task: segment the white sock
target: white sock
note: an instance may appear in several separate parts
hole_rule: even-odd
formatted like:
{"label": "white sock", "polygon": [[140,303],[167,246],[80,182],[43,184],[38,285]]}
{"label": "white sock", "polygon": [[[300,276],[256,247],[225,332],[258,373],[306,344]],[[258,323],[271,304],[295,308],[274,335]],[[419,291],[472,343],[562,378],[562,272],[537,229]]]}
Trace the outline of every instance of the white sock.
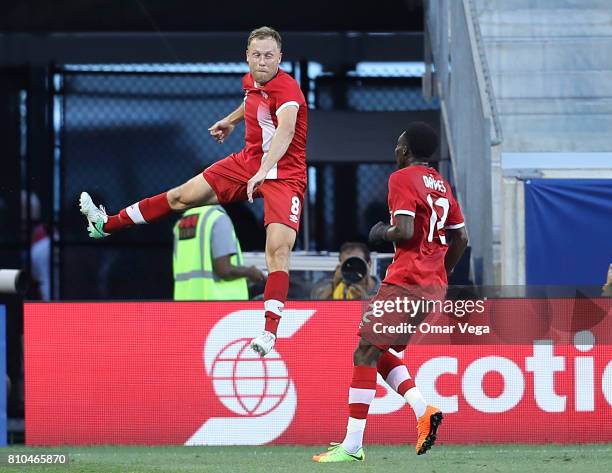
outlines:
{"label": "white sock", "polygon": [[410,405],[413,410],[415,414],[417,419],[424,415],[427,407],[427,404],[417,387],[413,387],[408,390],[404,395],[406,402]]}
{"label": "white sock", "polygon": [[[427,404],[419,390],[415,387],[408,390],[404,395],[405,400],[412,408],[417,418],[421,417],[425,412]],[[396,366],[387,376],[385,380],[389,386],[397,392],[399,386],[405,381],[411,379],[406,366],[402,364],[403,365]]]}
{"label": "white sock", "polygon": [[366,419],[357,419],[349,417],[347,426],[347,430],[345,438],[342,443],[343,448],[349,453],[354,454],[362,447],[364,431],[365,431]]}

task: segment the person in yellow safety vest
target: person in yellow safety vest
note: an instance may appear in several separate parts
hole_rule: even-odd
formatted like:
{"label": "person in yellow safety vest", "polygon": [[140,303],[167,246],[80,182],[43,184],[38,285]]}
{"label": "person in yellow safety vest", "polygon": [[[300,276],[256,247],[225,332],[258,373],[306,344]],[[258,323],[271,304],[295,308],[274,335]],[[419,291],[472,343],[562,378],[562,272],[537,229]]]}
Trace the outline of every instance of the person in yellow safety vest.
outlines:
{"label": "person in yellow safety vest", "polygon": [[266,280],[265,274],[254,266],[246,267],[242,265],[243,258],[239,242],[230,218],[220,205],[197,207],[186,211],[174,227],[174,249],[173,256],[174,300],[248,300],[247,279],[253,282],[262,282]]}

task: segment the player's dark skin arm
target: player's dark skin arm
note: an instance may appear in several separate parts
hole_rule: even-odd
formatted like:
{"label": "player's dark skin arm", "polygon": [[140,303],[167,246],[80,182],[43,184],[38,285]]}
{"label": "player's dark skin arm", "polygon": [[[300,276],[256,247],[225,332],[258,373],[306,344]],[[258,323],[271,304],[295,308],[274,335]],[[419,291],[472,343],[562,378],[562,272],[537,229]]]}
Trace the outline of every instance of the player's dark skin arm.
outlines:
{"label": "player's dark skin arm", "polygon": [[395,216],[395,225],[389,225],[379,221],[370,231],[369,238],[370,243],[375,244],[379,244],[383,241],[396,242],[404,240],[410,240],[414,233],[414,217],[407,215],[400,214]]}
{"label": "player's dark skin arm", "polygon": [[388,228],[385,238],[388,241],[392,242],[396,242],[404,240],[410,240],[414,233],[414,217],[407,215],[396,215],[395,220],[395,224]]}
{"label": "player's dark skin arm", "polygon": [[449,275],[461,258],[468,244],[468,239],[465,227],[461,228],[452,230],[448,229],[445,231],[447,239],[450,239],[449,247],[445,257],[445,269]]}
{"label": "player's dark skin arm", "polygon": [[214,273],[222,279],[228,281],[234,280],[240,278],[245,277],[254,282],[262,282],[266,279],[264,274],[259,269],[254,266],[247,267],[245,266],[233,266],[230,259],[232,255],[224,255],[213,260],[213,267]]}

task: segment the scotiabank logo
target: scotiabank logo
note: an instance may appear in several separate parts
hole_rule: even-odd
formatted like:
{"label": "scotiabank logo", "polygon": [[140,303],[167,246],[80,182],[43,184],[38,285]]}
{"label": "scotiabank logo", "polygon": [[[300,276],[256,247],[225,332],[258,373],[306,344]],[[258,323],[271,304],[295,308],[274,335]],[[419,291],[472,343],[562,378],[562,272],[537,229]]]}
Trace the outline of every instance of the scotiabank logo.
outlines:
{"label": "scotiabank logo", "polygon": [[[436,386],[438,380],[444,375],[460,376],[461,392],[465,401],[475,410],[483,413],[494,414],[503,413],[511,410],[524,400],[528,381],[532,382],[533,401],[542,412],[555,413],[571,411],[580,412],[595,412],[596,389],[600,388],[608,407],[612,406],[612,361],[608,362],[599,375],[595,373],[595,357],[587,355],[594,347],[595,339],[591,331],[576,332],[574,346],[555,347],[552,340],[542,340],[534,343],[532,354],[524,357],[524,370],[519,365],[518,361],[502,356],[486,356],[477,358],[470,363],[459,373],[459,358],[446,356],[431,358],[421,365],[416,378],[416,382],[426,398],[446,413],[455,413],[459,411],[459,394],[444,395],[439,392]],[[501,389],[494,396],[486,393],[487,378],[491,373],[501,377]],[[558,393],[567,391],[568,385],[573,388],[573,405],[568,405],[568,395]],[[565,356],[554,353],[561,348],[568,352],[574,351],[576,356]],[[556,375],[564,375],[565,383],[556,382]],[[573,373],[573,379],[567,379],[567,373],[570,369]]]}
{"label": "scotiabank logo", "polygon": [[[212,380],[214,391],[220,401],[234,416],[209,418],[187,441],[185,445],[203,445],[264,444],[274,440],[283,433],[292,422],[297,406],[297,395],[294,382],[289,378],[286,366],[279,354],[274,350],[263,358],[250,349],[249,344],[252,338],[258,335],[258,330],[264,317],[264,310],[241,310],[230,313],[218,322],[211,330],[206,340],[204,350],[204,362],[207,374]],[[291,337],[317,311],[313,310],[286,310],[277,335],[279,339]]]}
{"label": "scotiabank logo", "polygon": [[[247,302],[123,303],[58,303],[25,305],[26,442],[31,445],[145,444],[149,445],[318,444],[324,439],[334,440],[344,436],[347,414],[347,395],[362,306],[361,301],[288,302],[279,329],[278,351],[260,359],[247,346],[264,324],[260,301]],[[438,440],[450,444],[505,442],[538,443],[612,442],[612,342],[612,317],[606,316],[585,328],[563,332],[560,324],[549,324],[526,342],[459,345],[450,336],[447,344],[416,341],[405,350],[404,360],[426,400],[448,414]],[[414,415],[402,397],[382,383],[370,410],[367,443],[403,444],[414,435]],[[527,312],[531,322],[540,300],[499,302],[515,319]],[[553,301],[554,314],[569,313],[573,322],[574,300]],[[596,301],[612,316],[612,298]],[[519,334],[531,325],[516,325]],[[586,311],[577,321],[588,318]]]}

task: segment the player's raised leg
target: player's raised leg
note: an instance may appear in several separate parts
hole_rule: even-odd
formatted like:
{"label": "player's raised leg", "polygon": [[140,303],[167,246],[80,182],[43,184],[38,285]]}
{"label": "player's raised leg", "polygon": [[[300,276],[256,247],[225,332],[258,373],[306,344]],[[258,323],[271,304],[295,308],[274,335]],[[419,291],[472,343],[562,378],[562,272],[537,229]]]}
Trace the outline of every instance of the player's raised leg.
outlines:
{"label": "player's raised leg", "polygon": [[151,223],[169,215],[176,211],[183,211],[190,208],[205,205],[218,204],[217,196],[202,174],[198,174],[187,182],[166,192],[139,201],[123,209],[116,215],[107,215],[103,206],[96,206],[87,192],[82,192],[79,201],[80,212],[87,218],[89,235],[93,238],[103,238],[114,232],[133,225]]}
{"label": "player's raised leg", "polygon": [[419,455],[426,453],[435,443],[438,428],[442,420],[443,416],[440,410],[427,404],[421,393],[410,376],[407,368],[401,359],[386,350],[380,357],[377,364],[377,371],[389,386],[406,399],[406,401],[413,410],[417,419],[417,432],[416,453]]}
{"label": "player's raised leg", "polygon": [[275,345],[277,329],[282,315],[282,310],[287,297],[289,285],[289,264],[290,254],[296,240],[296,230],[286,225],[278,223],[270,223],[266,229],[266,262],[269,273],[264,292],[265,324],[264,332],[251,342],[251,348],[264,357]]}

